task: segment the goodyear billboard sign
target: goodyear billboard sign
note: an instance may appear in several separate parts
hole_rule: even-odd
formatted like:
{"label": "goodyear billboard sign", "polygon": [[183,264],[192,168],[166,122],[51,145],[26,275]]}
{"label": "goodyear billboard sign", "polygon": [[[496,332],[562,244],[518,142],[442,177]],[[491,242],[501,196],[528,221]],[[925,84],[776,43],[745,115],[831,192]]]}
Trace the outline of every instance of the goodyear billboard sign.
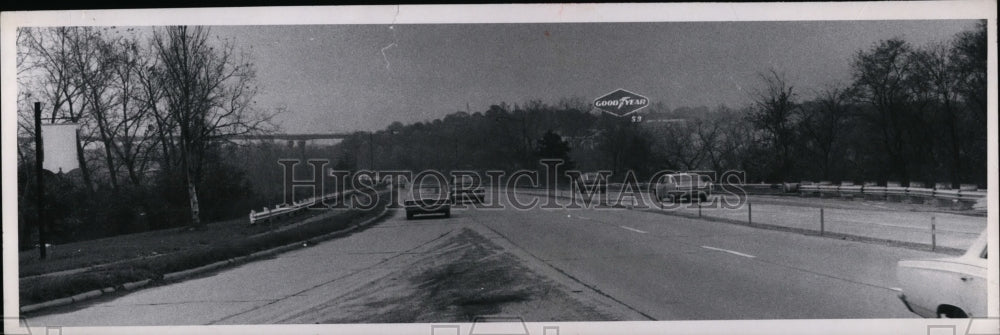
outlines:
{"label": "goodyear billboard sign", "polygon": [[623,89],[619,89],[594,100],[594,106],[606,112],[620,117],[628,115],[638,110],[647,106],[649,102],[647,98],[641,95]]}

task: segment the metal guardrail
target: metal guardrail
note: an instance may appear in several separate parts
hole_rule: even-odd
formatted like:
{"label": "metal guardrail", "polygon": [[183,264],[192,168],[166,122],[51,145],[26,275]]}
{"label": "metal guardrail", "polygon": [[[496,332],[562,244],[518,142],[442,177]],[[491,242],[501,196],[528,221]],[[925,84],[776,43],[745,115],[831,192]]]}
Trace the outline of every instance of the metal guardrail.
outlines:
{"label": "metal guardrail", "polygon": [[869,185],[863,186],[863,195],[875,196],[877,198],[883,198],[887,196],[887,190],[885,186]]}
{"label": "metal guardrail", "polygon": [[885,189],[885,194],[888,196],[896,195],[901,196],[903,196],[907,194],[907,189],[906,187],[898,186],[886,186]]}
{"label": "metal guardrail", "polygon": [[[899,183],[891,182],[886,186],[879,186],[870,181],[862,185],[846,182],[838,184],[824,181],[817,183],[807,182],[779,184],[743,184],[737,185],[752,193],[788,192],[797,192],[801,194],[822,194],[834,196],[871,196],[879,198],[884,198],[888,196],[904,196],[950,200],[956,200],[966,202],[974,202],[987,196],[986,190],[976,189],[974,185],[964,185],[959,189],[952,189],[940,187],[929,188],[919,187],[903,187]],[[649,191],[649,184],[640,182],[639,186],[641,191]],[[607,186],[612,189],[622,186],[622,183],[608,183]],[[713,191],[719,191],[720,184],[714,184]]]}
{"label": "metal guardrail", "polygon": [[980,199],[986,197],[986,190],[978,190],[968,186],[958,189],[931,188],[917,187],[904,187],[896,183],[891,183],[887,186],[867,185],[857,185],[845,183],[840,185],[809,183],[802,182],[798,187],[799,193],[808,194],[851,195],[871,195],[879,197],[894,196],[905,196],[951,200],[966,201],[975,201]]}
{"label": "metal guardrail", "polygon": [[863,194],[864,190],[864,185],[856,185],[852,184],[848,185],[843,184],[838,188],[838,192],[844,194],[855,195],[859,195]]}
{"label": "metal guardrail", "polygon": [[357,191],[349,190],[342,193],[332,193],[319,197],[312,197],[295,202],[290,205],[284,204],[275,205],[273,209],[269,209],[265,207],[259,212],[251,210],[249,214],[249,223],[252,225],[260,221],[266,222],[268,220],[295,215],[311,207],[329,200],[343,196],[347,196]]}

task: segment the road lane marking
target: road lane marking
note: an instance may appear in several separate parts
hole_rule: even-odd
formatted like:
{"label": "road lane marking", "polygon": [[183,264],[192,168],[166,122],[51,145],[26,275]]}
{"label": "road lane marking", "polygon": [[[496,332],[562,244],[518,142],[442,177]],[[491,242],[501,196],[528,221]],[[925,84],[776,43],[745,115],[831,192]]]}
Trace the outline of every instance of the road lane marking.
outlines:
{"label": "road lane marking", "polygon": [[755,258],[755,256],[735,251],[707,246],[700,246],[703,248],[718,251],[724,252],[744,257],[751,258]]}
{"label": "road lane marking", "polygon": [[625,226],[620,226],[621,228],[635,232],[644,234],[648,232],[633,228]]}

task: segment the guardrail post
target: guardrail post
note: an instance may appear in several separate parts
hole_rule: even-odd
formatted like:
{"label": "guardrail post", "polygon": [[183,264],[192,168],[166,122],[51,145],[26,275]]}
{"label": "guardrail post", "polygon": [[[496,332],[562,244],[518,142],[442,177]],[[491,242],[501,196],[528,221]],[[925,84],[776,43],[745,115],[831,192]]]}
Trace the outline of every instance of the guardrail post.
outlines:
{"label": "guardrail post", "polygon": [[820,235],[823,236],[825,231],[825,224],[824,209],[822,206],[820,209]]}
{"label": "guardrail post", "polygon": [[932,249],[930,250],[934,251],[936,248],[936,217],[932,215],[931,220],[931,245]]}

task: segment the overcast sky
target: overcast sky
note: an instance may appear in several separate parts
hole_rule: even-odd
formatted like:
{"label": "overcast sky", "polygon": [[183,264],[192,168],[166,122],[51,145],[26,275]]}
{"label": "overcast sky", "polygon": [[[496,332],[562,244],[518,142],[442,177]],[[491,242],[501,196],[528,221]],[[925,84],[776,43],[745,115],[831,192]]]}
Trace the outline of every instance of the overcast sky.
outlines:
{"label": "overcast sky", "polygon": [[330,132],[382,129],[394,120],[406,123],[435,119],[470,106],[473,112],[486,110],[488,106],[502,101],[512,104],[537,99],[555,104],[560,98],[577,97],[588,101],[621,87],[674,107],[727,105],[735,108],[747,104],[750,91],[760,84],[756,73],[773,68],[785,74],[803,98],[811,98],[813,92],[829,84],[850,82],[850,62],[858,50],[870,48],[880,40],[899,36],[918,46],[936,42],[948,42],[957,32],[973,28],[974,21],[828,21],[824,22],[730,22],[514,24],[247,26],[213,26],[213,34],[232,38],[250,51],[258,68],[258,79],[263,89],[257,101],[262,108],[287,107],[288,111],[277,119],[285,133]]}

